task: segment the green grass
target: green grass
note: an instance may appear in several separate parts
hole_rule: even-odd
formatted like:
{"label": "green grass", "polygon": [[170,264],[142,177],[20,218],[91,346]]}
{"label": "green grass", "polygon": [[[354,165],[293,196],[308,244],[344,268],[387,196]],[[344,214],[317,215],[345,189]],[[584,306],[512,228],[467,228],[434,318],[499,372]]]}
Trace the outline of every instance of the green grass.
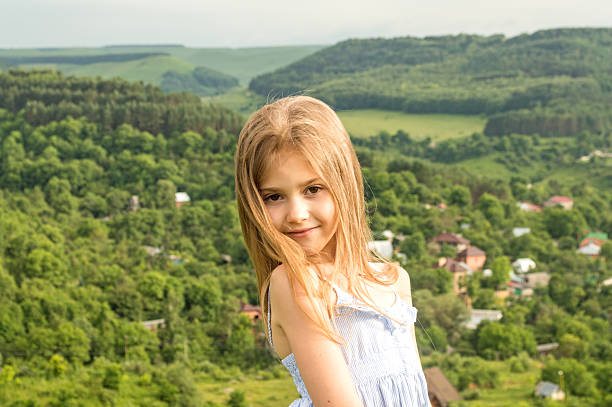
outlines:
{"label": "green grass", "polygon": [[433,141],[451,138],[468,136],[475,132],[482,132],[486,122],[486,118],[480,116],[435,114],[410,114],[394,111],[363,109],[337,112],[339,116],[349,133],[357,137],[366,137],[375,135],[382,131],[386,131],[393,134],[399,130],[407,131],[414,139],[422,139],[429,136]]}
{"label": "green grass", "polygon": [[464,401],[468,407],[525,407],[533,405],[534,401],[533,396],[534,389],[540,377],[540,368],[533,368],[527,372],[521,373],[513,373],[508,370],[507,362],[492,362],[486,362],[495,366],[500,375],[500,384],[497,388],[489,389],[486,388],[480,389],[480,397],[476,400]]}
{"label": "green grass", "polygon": [[251,377],[247,378],[242,381],[237,380],[225,381],[208,381],[197,384],[203,400],[225,405],[231,392],[235,390],[240,390],[245,393],[246,401],[248,406],[257,407],[287,407],[291,402],[299,397],[291,378],[288,374],[286,377],[264,380],[258,380]]}

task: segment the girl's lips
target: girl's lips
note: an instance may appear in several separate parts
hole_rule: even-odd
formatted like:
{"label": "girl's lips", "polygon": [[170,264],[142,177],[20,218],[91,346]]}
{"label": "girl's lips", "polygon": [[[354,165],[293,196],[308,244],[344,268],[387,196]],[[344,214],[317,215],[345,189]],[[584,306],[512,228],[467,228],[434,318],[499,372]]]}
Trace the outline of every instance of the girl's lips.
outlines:
{"label": "girl's lips", "polygon": [[313,228],[302,229],[297,231],[287,232],[286,234],[294,238],[298,238],[307,236],[309,233],[315,229],[317,228],[315,227],[311,227]]}

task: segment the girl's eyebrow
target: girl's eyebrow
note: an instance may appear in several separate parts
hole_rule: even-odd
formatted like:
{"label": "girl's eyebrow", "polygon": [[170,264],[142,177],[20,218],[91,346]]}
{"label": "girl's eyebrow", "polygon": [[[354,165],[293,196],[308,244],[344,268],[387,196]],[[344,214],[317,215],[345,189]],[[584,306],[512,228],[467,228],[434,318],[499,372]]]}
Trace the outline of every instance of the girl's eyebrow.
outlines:
{"label": "girl's eyebrow", "polygon": [[[314,183],[321,182],[321,179],[318,177],[311,179],[299,185],[299,188],[303,188]],[[264,186],[259,188],[260,193],[266,191],[266,192],[275,191],[281,190],[281,188],[273,186]]]}

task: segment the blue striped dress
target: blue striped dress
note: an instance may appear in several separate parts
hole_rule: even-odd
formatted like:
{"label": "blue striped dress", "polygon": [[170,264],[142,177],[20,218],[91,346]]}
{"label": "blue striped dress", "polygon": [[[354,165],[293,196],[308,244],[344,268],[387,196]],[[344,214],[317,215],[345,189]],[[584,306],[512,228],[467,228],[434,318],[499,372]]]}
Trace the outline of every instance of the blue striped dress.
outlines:
{"label": "blue striped dress", "polygon": [[[351,294],[330,282],[337,294],[337,306],[336,323],[340,334],[345,340],[346,344],[340,345],[358,393],[365,407],[430,407],[426,382],[417,351],[412,338],[411,330],[416,320],[417,309],[396,295],[396,300],[392,307],[382,309],[391,319],[359,301]],[[301,397],[292,402],[289,407],[312,407],[313,403],[308,393],[293,354],[290,354],[281,361],[291,375]],[[268,294],[268,336],[273,349],[271,329],[271,320],[270,299]]]}

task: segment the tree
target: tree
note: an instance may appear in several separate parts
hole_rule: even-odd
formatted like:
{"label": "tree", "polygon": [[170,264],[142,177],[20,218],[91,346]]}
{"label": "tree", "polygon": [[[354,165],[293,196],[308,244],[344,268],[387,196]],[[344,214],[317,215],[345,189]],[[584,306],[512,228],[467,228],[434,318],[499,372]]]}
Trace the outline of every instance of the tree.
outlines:
{"label": "tree", "polygon": [[522,351],[526,351],[530,354],[534,354],[536,349],[536,343],[532,333],[524,328],[504,324],[496,321],[484,325],[477,330],[477,345],[478,353],[484,357],[491,358],[498,356],[505,359],[518,354]]}
{"label": "tree", "polygon": [[472,201],[471,194],[470,190],[466,187],[461,185],[457,185],[452,187],[449,198],[449,203],[455,205],[462,207],[466,207],[470,205]]}
{"label": "tree", "polygon": [[478,203],[477,208],[480,209],[490,223],[495,226],[499,226],[504,218],[504,211],[503,207],[499,201],[496,197],[485,192],[479,199]]}
{"label": "tree", "polygon": [[509,281],[512,268],[510,261],[507,256],[502,256],[496,258],[491,264],[490,268],[492,273],[489,279],[491,285],[494,289],[502,285],[504,285]]}
{"label": "tree", "polygon": [[561,359],[557,360],[549,360],[543,368],[541,375],[542,380],[549,381],[555,383],[559,383],[559,372],[562,371],[564,379],[566,391],[578,396],[592,396],[596,391],[596,381],[592,372],[588,371],[586,367],[575,359]]}

